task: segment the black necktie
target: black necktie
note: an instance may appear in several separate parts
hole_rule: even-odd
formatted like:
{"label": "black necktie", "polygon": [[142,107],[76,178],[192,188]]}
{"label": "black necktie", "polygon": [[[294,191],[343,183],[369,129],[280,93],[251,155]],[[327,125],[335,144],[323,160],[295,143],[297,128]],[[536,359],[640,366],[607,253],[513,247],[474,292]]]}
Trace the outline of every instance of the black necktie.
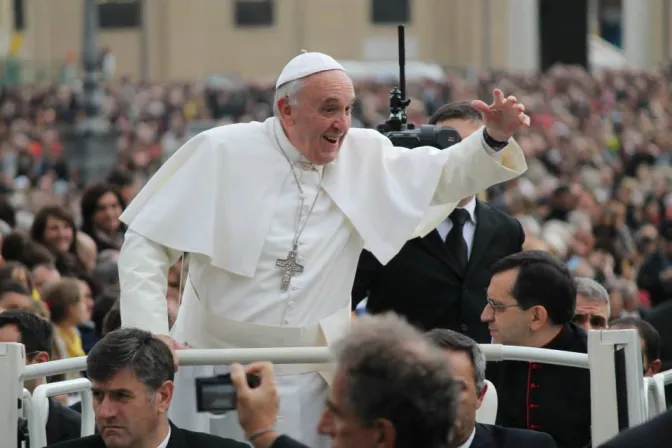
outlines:
{"label": "black necktie", "polygon": [[453,224],[453,225],[445,240],[446,248],[453,254],[458,263],[458,268],[462,274],[466,271],[468,260],[468,249],[467,244],[463,236],[463,231],[464,225],[470,218],[469,214],[465,209],[457,208],[449,216]]}

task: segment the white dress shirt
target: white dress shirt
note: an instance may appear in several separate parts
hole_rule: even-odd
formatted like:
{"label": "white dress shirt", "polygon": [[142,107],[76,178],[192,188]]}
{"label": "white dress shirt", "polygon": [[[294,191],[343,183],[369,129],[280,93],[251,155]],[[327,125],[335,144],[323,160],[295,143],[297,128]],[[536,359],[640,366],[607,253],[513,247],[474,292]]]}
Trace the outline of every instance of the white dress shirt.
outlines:
{"label": "white dress shirt", "polygon": [[475,425],[473,430],[471,434],[467,440],[462,444],[457,447],[458,448],[469,448],[471,445],[475,437]]}
{"label": "white dress shirt", "polygon": [[159,444],[157,448],[166,448],[168,445],[170,439],[171,433],[171,428],[169,425],[168,430],[169,428],[168,433],[164,440]]}
{"label": "white dress shirt", "polygon": [[[473,245],[473,241],[476,228],[476,216],[475,214],[476,200],[474,196],[464,207],[456,207],[466,210],[469,214],[469,220],[463,225],[463,236],[466,242],[468,250],[468,257],[470,257]],[[439,224],[436,230],[437,230],[442,240],[445,241],[449,233],[453,226],[453,222],[449,217]]]}

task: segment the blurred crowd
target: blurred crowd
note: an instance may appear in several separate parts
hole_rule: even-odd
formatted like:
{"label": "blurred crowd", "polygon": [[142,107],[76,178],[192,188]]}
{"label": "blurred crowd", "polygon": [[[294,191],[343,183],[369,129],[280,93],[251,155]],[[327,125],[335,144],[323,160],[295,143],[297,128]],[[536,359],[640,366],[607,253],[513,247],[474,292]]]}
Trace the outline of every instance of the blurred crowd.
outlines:
{"label": "blurred crowd", "polygon": [[[125,230],[118,218],[128,202],[151,174],[195,132],[195,127],[266,119],[272,112],[272,85],[249,83],[136,84],[124,79],[106,82],[101,111],[117,131],[115,166],[110,166],[108,177],[83,186],[70,158],[64,133],[85,116],[80,85],[28,85],[0,89],[0,233],[2,240],[0,279],[0,308],[30,309],[49,318],[57,329],[54,357],[80,356],[88,351],[105,331],[119,327],[117,261]],[[608,289],[611,300],[611,319],[635,315],[672,297],[672,201],[670,156],[672,149],[669,103],[671,72],[608,72],[592,75],[579,68],[558,67],[543,75],[521,76],[495,72],[472,77],[449,72],[443,81],[413,80],[407,90],[413,100],[408,110],[409,121],[420,124],[445,102],[488,97],[494,86],[518,97],[533,120],[530,129],[516,137],[528,158],[529,169],[525,176],[487,191],[488,201],[519,219],[526,233],[525,249],[546,250],[561,258],[577,276],[595,278]],[[387,119],[391,84],[377,79],[357,80],[358,101],[353,114],[353,126],[374,127]],[[171,270],[167,297],[169,317],[174,320],[179,300],[181,263]]]}

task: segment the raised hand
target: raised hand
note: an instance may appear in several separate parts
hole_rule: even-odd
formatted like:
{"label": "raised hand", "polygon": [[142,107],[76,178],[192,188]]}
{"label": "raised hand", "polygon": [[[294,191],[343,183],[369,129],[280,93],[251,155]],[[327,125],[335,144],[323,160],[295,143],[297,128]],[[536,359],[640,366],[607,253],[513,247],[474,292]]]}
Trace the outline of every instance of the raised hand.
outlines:
{"label": "raised hand", "polygon": [[513,136],[515,132],[522,128],[530,126],[530,118],[524,113],[525,109],[524,105],[519,103],[515,96],[510,96],[505,98],[501,90],[495,89],[493,93],[494,102],[489,105],[479,100],[472,101],[472,106],[482,114],[486,129],[489,136],[497,141],[504,142]]}

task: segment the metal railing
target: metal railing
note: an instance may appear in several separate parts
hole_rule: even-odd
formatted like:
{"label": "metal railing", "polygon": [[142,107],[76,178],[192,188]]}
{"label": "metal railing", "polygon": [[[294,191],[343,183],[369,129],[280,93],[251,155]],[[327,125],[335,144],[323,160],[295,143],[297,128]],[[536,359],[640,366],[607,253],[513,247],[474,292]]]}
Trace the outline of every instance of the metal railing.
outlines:
{"label": "metal railing", "polygon": [[[631,426],[641,423],[646,418],[645,403],[646,390],[654,390],[655,386],[648,386],[654,380],[648,381],[645,392],[641,364],[641,350],[636,330],[618,330],[614,331],[594,331],[589,333],[589,354],[576,353],[553,350],[492,344],[481,345],[488,361],[524,361],[569,366],[588,369],[591,377],[591,407],[593,444],[596,446],[619,433],[618,423],[615,362],[614,351],[625,347],[626,365],[626,382],[628,394],[628,419]],[[0,419],[0,433],[9,435],[6,440],[16,440],[16,422],[20,412],[6,398],[14,393],[19,399],[22,380],[85,370],[87,358],[81,357],[24,366],[23,346],[13,344],[21,347],[21,357],[16,350],[5,350],[6,356],[2,356],[2,346],[11,344],[0,344],[0,384],[15,384],[15,389],[10,387],[0,390],[0,415],[14,415],[6,420]],[[180,365],[186,366],[209,365],[226,365],[236,362],[245,364],[260,361],[267,361],[277,364],[298,364],[327,363],[332,361],[332,354],[328,348],[300,348],[215,349],[211,350],[190,349],[177,351]],[[80,379],[42,385],[37,388],[24,410],[28,416],[32,447],[46,446],[46,415],[43,403],[51,396],[65,393],[82,392],[82,434],[92,434],[94,422],[89,380]],[[672,381],[672,373],[668,379]]]}

